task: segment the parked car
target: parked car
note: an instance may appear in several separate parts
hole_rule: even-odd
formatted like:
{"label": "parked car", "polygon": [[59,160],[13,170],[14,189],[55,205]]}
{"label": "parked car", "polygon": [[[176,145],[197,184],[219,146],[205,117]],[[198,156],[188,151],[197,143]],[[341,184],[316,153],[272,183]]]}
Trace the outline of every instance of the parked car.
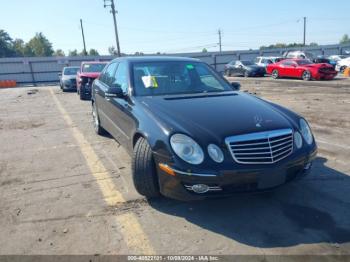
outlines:
{"label": "parked car", "polygon": [[337,74],[337,73],[331,65],[327,64],[313,64],[310,60],[302,59],[287,59],[275,64],[272,64],[267,67],[267,73],[271,75],[275,79],[282,77],[299,78],[308,81],[313,79],[318,80],[330,80],[334,78]]}
{"label": "parked car", "polygon": [[273,188],[305,175],[309,172],[316,154],[317,148],[311,129],[304,118],[280,106],[243,92],[238,92],[239,84],[228,82],[207,64],[196,59],[173,57],[124,57],[112,61],[93,84],[92,100],[93,124],[97,134],[109,133],[124,146],[132,156],[132,176],[136,190],[149,199],[161,195],[181,200],[190,200],[245,191],[259,191]]}
{"label": "parked car", "polygon": [[302,51],[285,51],[283,55],[284,58],[295,59],[308,59],[312,61],[314,59],[314,55],[310,52]]}
{"label": "parked car", "polygon": [[227,76],[243,76],[247,77],[260,76],[264,76],[266,72],[265,68],[261,66],[259,66],[250,61],[233,61],[226,65],[225,64],[225,69],[224,74]]}
{"label": "parked car", "polygon": [[336,66],[336,70],[339,72],[343,73],[347,67],[350,67],[350,57],[346,58],[345,58],[338,61]]}
{"label": "parked car", "polygon": [[80,71],[78,73],[76,77],[77,89],[77,93],[79,96],[81,100],[90,100],[91,98],[91,87],[94,80],[100,76],[100,74],[104,68],[106,66],[107,62],[82,62]]}
{"label": "parked car", "polygon": [[76,75],[80,68],[78,67],[64,67],[61,73],[59,73],[60,87],[63,91],[63,92],[71,90],[71,91],[75,91],[77,87],[76,82]]}
{"label": "parked car", "polygon": [[257,57],[254,62],[255,62],[256,65],[261,66],[266,68],[267,66],[267,65],[271,64],[276,63],[284,59],[285,58],[277,57],[267,57],[259,56],[261,57]]}
{"label": "parked car", "polygon": [[340,60],[341,60],[350,56],[347,55],[332,55],[328,57],[328,59],[333,60],[337,62]]}
{"label": "parked car", "polygon": [[335,68],[337,63],[336,61],[330,59],[323,56],[318,56],[311,61],[316,64],[320,64],[324,63],[332,65],[333,68]]}

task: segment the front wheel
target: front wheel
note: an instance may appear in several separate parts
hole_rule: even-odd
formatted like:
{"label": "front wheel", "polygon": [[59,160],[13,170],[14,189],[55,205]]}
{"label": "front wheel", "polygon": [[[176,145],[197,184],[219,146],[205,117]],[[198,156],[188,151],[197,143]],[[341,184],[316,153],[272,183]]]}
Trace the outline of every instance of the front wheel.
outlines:
{"label": "front wheel", "polygon": [[140,138],[136,143],[133,154],[132,165],[132,174],[134,185],[138,193],[148,198],[154,198],[160,195],[159,189],[158,178],[154,161],[152,151],[146,139]]}
{"label": "front wheel", "polygon": [[311,79],[311,75],[310,71],[304,71],[302,75],[302,79],[305,81],[310,81]]}
{"label": "front wheel", "polygon": [[273,70],[272,74],[272,78],[274,79],[278,79],[279,78],[279,74],[278,70],[274,69],[276,70]]}

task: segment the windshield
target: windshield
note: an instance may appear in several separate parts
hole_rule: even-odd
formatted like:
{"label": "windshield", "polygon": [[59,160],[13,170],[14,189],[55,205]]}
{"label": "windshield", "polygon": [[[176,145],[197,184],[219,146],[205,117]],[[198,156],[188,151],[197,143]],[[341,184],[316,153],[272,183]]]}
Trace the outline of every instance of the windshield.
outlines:
{"label": "windshield", "polygon": [[106,65],[105,63],[97,64],[99,63],[96,63],[92,64],[84,64],[83,67],[82,71],[87,73],[98,72],[102,72],[102,71]]}
{"label": "windshield", "polygon": [[77,67],[73,67],[75,68],[65,68],[64,71],[64,73],[62,74],[67,75],[76,75],[79,70],[79,68]]}
{"label": "windshield", "polygon": [[137,63],[133,64],[133,82],[136,95],[141,96],[167,95],[182,94],[201,93],[214,92],[233,91],[229,84],[215,75],[211,69],[206,64],[198,62],[181,62],[151,62]]}
{"label": "windshield", "polygon": [[298,65],[306,65],[311,64],[313,63],[309,60],[304,59],[306,60],[300,60],[296,61]]}
{"label": "windshield", "polygon": [[254,65],[254,63],[250,61],[241,61],[242,64],[246,66]]}

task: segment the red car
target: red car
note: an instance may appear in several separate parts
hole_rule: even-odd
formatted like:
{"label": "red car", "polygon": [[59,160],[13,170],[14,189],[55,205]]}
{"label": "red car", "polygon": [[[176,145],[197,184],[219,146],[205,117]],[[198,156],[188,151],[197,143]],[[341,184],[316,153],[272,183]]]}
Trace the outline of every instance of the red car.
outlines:
{"label": "red car", "polygon": [[94,80],[99,77],[102,71],[107,64],[107,62],[82,62],[80,70],[77,74],[76,78],[77,86],[77,93],[80,97],[81,100],[84,100],[91,99],[91,87]]}
{"label": "red car", "polygon": [[267,68],[267,73],[271,75],[275,79],[282,77],[299,78],[308,81],[313,79],[318,80],[330,80],[334,78],[337,74],[337,73],[331,65],[325,63],[319,64],[315,64],[310,61],[306,59],[287,59],[277,63],[268,65]]}

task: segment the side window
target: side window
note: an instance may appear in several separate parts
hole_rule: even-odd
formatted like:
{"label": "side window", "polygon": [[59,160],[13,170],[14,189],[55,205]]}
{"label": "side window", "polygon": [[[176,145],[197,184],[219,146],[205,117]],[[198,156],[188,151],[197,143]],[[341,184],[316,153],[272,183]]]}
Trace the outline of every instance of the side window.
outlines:
{"label": "side window", "polygon": [[128,70],[127,65],[129,65],[125,62],[121,62],[123,63],[120,63],[115,74],[115,76],[114,80],[112,84],[115,86],[120,86],[124,93],[127,93],[128,87],[129,86],[128,79]]}
{"label": "side window", "polygon": [[112,84],[115,80],[114,78],[116,69],[118,65],[118,63],[112,63],[106,68],[104,72],[101,76],[100,80],[106,84],[106,85],[111,86]]}

